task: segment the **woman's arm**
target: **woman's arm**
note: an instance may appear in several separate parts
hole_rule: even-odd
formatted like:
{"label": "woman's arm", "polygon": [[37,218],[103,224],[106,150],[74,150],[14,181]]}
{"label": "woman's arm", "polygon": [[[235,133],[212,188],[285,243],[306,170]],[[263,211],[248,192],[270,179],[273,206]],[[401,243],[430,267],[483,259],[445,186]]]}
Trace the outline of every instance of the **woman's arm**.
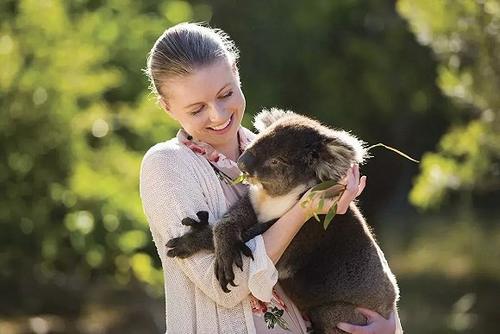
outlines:
{"label": "woman's arm", "polygon": [[210,212],[204,192],[190,166],[180,167],[183,162],[175,151],[161,150],[146,154],[141,167],[140,193],[143,205],[154,240],[164,268],[176,266],[201,290],[211,299],[218,304],[230,308],[242,302],[251,293],[264,300],[269,300],[272,294],[272,289],[277,280],[277,271],[272,262],[267,256],[262,237],[258,236],[249,243],[254,255],[255,261],[245,257],[243,261],[243,271],[236,270],[234,282],[239,286],[231,288],[231,293],[224,293],[214,275],[214,268],[215,258],[213,253],[201,252],[185,259],[167,257],[166,241],[185,234],[189,228],[181,224],[181,220],[186,217],[196,217],[196,212],[203,210]]}
{"label": "woman's arm", "polygon": [[[309,219],[308,215],[307,208],[303,208],[300,203],[308,196],[307,192],[292,208],[275,222],[263,235],[264,242],[267,254],[272,261],[276,264],[294,237],[303,225]],[[346,189],[338,202],[337,214],[342,214],[346,213],[350,203],[362,192],[366,184],[366,176],[360,177],[358,165],[353,165],[349,170],[345,179],[340,182],[346,182]],[[326,214],[328,210],[334,203],[335,199],[325,201],[323,212],[317,212],[320,214]],[[313,207],[318,206],[314,202]]]}

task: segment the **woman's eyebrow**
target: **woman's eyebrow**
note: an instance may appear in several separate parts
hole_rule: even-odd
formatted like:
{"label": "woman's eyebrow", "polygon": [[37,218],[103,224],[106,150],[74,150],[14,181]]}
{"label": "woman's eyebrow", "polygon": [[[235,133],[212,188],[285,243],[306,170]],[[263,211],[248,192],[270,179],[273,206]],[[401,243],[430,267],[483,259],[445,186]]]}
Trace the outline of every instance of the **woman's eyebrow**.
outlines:
{"label": "woman's eyebrow", "polygon": [[[192,103],[184,107],[184,109],[187,109],[195,105],[203,103],[201,102],[195,102],[193,103]],[[231,82],[226,83],[219,91],[218,91],[216,95],[221,94],[219,93],[225,89],[225,88],[231,84]]]}

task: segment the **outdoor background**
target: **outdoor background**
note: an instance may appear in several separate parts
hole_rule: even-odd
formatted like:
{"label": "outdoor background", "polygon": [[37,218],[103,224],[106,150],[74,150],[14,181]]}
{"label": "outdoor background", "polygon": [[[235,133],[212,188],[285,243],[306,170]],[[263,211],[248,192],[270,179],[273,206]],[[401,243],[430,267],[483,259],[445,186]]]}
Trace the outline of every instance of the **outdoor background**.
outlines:
{"label": "outdoor background", "polygon": [[156,105],[143,72],[148,51],[165,28],[182,21],[205,21],[226,31],[241,49],[240,71],[247,108],[244,124],[250,127],[252,115],[264,107],[280,106],[314,117],[332,126],[348,129],[372,145],[379,142],[398,148],[421,161],[418,165],[380,148],[361,170],[369,179],[359,204],[373,227],[401,286],[400,314],[406,333],[498,333],[500,309],[500,0],[401,0],[227,1],[87,0],[1,0],[0,9],[0,333],[160,333],[164,331],[164,306],[161,268],[141,206],[138,190],[139,167],[143,154],[153,144],[171,138],[178,127]]}

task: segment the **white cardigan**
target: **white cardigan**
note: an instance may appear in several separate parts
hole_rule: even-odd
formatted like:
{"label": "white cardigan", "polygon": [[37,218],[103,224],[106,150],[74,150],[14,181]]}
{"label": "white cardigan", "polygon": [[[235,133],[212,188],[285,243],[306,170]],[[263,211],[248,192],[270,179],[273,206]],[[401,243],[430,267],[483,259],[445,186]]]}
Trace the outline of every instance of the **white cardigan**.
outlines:
{"label": "white cardigan", "polygon": [[187,216],[196,218],[196,212],[202,210],[208,211],[210,224],[214,224],[228,209],[218,178],[206,159],[197,155],[184,145],[179,143],[176,137],[166,142],[155,145],[146,153],[142,161],[140,181],[140,192],[143,206],[162,265],[164,275],[166,306],[166,327],[169,334],[200,333],[256,333],[249,298],[249,293],[264,301],[269,301],[272,295],[272,288],[277,283],[278,274],[274,265],[267,255],[262,237],[258,236],[246,244],[253,250],[255,261],[245,257],[243,271],[235,270],[235,283],[239,286],[231,288],[230,294],[223,292],[214,274],[214,254],[210,252],[201,252],[187,259],[170,258],[166,256],[166,244],[169,239],[183,235],[189,229],[181,224],[181,220]]}

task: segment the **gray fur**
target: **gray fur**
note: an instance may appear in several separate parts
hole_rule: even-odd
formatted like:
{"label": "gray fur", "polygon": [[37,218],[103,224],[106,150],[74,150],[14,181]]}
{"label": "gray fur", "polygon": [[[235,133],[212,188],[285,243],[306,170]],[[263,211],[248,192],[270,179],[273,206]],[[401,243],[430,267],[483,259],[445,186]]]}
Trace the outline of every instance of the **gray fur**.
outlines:
{"label": "gray fur", "polygon": [[[259,114],[256,118],[261,126],[259,135],[238,160],[239,168],[250,175],[251,186],[248,194],[231,207],[214,229],[214,236],[216,259],[216,274],[225,292],[228,284],[234,285],[233,263],[241,267],[241,253],[248,255],[243,242],[267,229],[273,222],[256,221],[267,202],[293,195],[297,201],[301,194],[288,195],[301,186],[305,189],[326,179],[341,180],[352,163],[362,163],[366,156],[363,142],[347,132],[330,129],[309,118],[275,109]],[[366,325],[366,319],[354,311],[355,307],[362,306],[376,311],[387,318],[394,309],[399,294],[395,278],[363,217],[355,205],[351,204],[347,214],[337,216],[325,232],[321,224],[312,219],[304,224],[276,265],[280,275],[280,282],[287,294],[301,310],[309,314],[316,333],[342,333],[335,325],[341,321]],[[193,229],[190,236],[177,241],[173,253],[178,247],[182,256],[186,256],[186,248],[195,252],[201,247],[193,245],[193,233],[199,235],[199,244],[206,245],[207,232],[197,233]],[[286,210],[265,216],[278,219]]]}
{"label": "gray fur", "polygon": [[279,109],[275,108],[271,108],[270,110],[265,109],[254,117],[254,121],[253,124],[256,129],[260,132],[267,127],[273,123],[277,120],[282,118],[288,115],[293,115],[294,113],[290,111],[286,111]]}

